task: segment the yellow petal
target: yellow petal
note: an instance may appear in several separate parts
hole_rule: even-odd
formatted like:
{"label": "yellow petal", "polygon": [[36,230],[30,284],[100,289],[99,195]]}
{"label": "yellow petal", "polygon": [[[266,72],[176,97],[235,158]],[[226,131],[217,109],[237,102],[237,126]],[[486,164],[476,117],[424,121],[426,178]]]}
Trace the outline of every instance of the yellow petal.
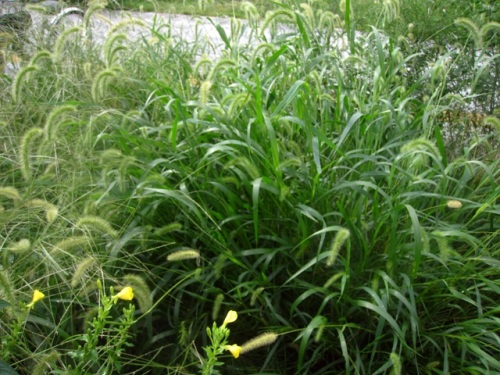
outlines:
{"label": "yellow petal", "polygon": [[130,301],[134,298],[134,295],[132,287],[128,286],[126,287],[125,287],[119,292],[112,298],[119,299]]}
{"label": "yellow petal", "polygon": [[44,298],[45,296],[43,293],[38,290],[35,290],[33,293],[32,301],[27,306],[28,308],[32,308],[35,304],[37,302]]}
{"label": "yellow petal", "polygon": [[44,293],[38,290],[35,290],[33,294],[32,302],[34,303],[39,301],[45,297]]}
{"label": "yellow petal", "polygon": [[231,323],[237,320],[238,316],[237,312],[233,310],[230,310],[227,314],[225,319],[223,323],[223,326],[225,326],[229,323]]}
{"label": "yellow petal", "polygon": [[241,347],[235,344],[231,345],[228,345],[224,347],[224,349],[230,351],[234,358],[238,358],[240,354],[241,348]]}

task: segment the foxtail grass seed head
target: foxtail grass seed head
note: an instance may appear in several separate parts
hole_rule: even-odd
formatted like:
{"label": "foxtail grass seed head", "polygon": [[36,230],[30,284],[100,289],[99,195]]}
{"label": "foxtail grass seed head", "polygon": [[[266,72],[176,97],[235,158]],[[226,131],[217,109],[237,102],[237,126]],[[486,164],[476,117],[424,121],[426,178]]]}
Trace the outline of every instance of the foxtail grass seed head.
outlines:
{"label": "foxtail grass seed head", "polygon": [[483,123],[485,126],[489,126],[493,128],[496,132],[497,136],[497,138],[500,142],[500,120],[498,117],[494,116],[488,116],[484,118]]}
{"label": "foxtail grass seed head", "polygon": [[447,207],[451,209],[458,209],[462,208],[462,203],[460,201],[456,200],[449,200],[446,204]]}
{"label": "foxtail grass seed head", "polygon": [[13,187],[8,186],[6,187],[0,187],[0,196],[10,199],[14,201],[20,201],[21,199],[21,197],[17,189]]}
{"label": "foxtail grass seed head", "polygon": [[269,332],[259,335],[243,344],[241,347],[240,353],[243,354],[261,347],[273,344],[277,339],[279,335],[273,332]]}
{"label": "foxtail grass seed head", "polygon": [[122,280],[124,285],[130,286],[133,290],[134,294],[134,298],[138,305],[141,312],[145,314],[152,310],[153,302],[151,290],[144,278],[136,274],[129,274],[123,276]]}
{"label": "foxtail grass seed head", "polygon": [[331,267],[335,262],[339,254],[340,250],[344,244],[346,240],[350,237],[350,232],[348,229],[342,228],[342,229],[338,231],[334,239],[330,250],[330,254],[328,258],[326,263],[327,267]]}
{"label": "foxtail grass seed head", "polygon": [[29,309],[33,308],[36,303],[41,300],[45,297],[45,294],[40,291],[37,288],[33,293],[32,300],[27,306],[28,310]]}
{"label": "foxtail grass seed head", "polygon": [[13,99],[15,103],[19,103],[21,100],[21,95],[22,85],[26,78],[27,79],[31,72],[37,71],[39,67],[35,66],[25,66],[19,70],[13,82],[11,87],[11,91],[12,99]]}
{"label": "foxtail grass seed head", "polygon": [[221,305],[224,299],[224,295],[221,293],[219,293],[215,299],[212,314],[212,319],[215,320],[217,319],[218,314],[220,310]]}
{"label": "foxtail grass seed head", "polygon": [[191,249],[188,249],[184,250],[180,250],[170,254],[167,257],[167,261],[171,261],[172,262],[185,260],[194,259],[198,259],[200,258],[200,254],[198,250]]}
{"label": "foxtail grass seed head", "polygon": [[182,230],[182,224],[175,222],[172,223],[159,228],[155,228],[153,234],[158,237],[163,236],[170,233],[175,232]]}
{"label": "foxtail grass seed head", "polygon": [[23,176],[25,180],[29,181],[32,175],[31,171],[30,158],[31,145],[35,139],[40,137],[43,133],[43,129],[39,128],[32,128],[27,130],[23,136],[21,141],[20,148],[20,155],[21,171]]}
{"label": "foxtail grass seed head", "polygon": [[118,231],[114,230],[109,222],[97,216],[88,215],[83,217],[77,221],[76,226],[79,227],[85,227],[89,229],[93,229],[108,235],[114,239],[118,238],[119,234]]}
{"label": "foxtail grass seed head", "polygon": [[108,36],[118,31],[119,30],[133,26],[137,26],[146,28],[149,26],[144,21],[139,18],[128,18],[114,24],[109,30],[108,32]]}
{"label": "foxtail grass seed head", "polygon": [[5,270],[1,270],[0,268],[0,296],[8,301],[8,302],[13,303],[15,302],[15,298],[13,294],[13,286],[9,273]]}
{"label": "foxtail grass seed head", "polygon": [[346,273],[345,272],[341,272],[334,275],[327,280],[323,286],[324,288],[328,288],[336,282],[337,280],[346,275]]}
{"label": "foxtail grass seed head", "polygon": [[53,56],[54,60],[58,61],[61,60],[64,55],[64,48],[67,41],[70,35],[77,33],[79,33],[83,29],[79,26],[73,26],[75,27],[68,28],[61,33],[57,39],[55,44],[54,47],[54,52]]}
{"label": "foxtail grass seed head", "polygon": [[260,287],[256,289],[252,294],[250,302],[250,306],[254,306],[257,300],[257,299],[264,290],[266,288],[262,287]]}
{"label": "foxtail grass seed head", "polygon": [[40,60],[46,59],[50,61],[52,61],[52,53],[47,50],[41,50],[33,56],[30,60],[28,65],[36,65],[38,64]]}
{"label": "foxtail grass seed head", "polygon": [[401,375],[402,370],[402,366],[401,359],[399,355],[395,353],[391,353],[390,356],[391,361],[393,365],[393,368],[391,372],[391,375]]}
{"label": "foxtail grass seed head", "polygon": [[71,114],[77,112],[77,107],[73,105],[62,105],[51,111],[51,112],[47,117],[44,128],[44,136],[46,140],[52,140],[56,136],[59,126],[63,121],[68,119]]}
{"label": "foxtail grass seed head", "polygon": [[28,252],[31,248],[31,243],[29,239],[22,239],[12,245],[9,249],[12,252],[19,253],[23,253]]}
{"label": "foxtail grass seed head", "polygon": [[54,222],[58,215],[58,209],[56,206],[52,206],[46,210],[46,218],[48,223],[50,223]]}
{"label": "foxtail grass seed head", "polygon": [[72,250],[77,248],[81,248],[90,245],[90,239],[86,236],[72,236],[57,242],[54,246],[50,251],[51,256],[59,252],[68,253]]}
{"label": "foxtail grass seed head", "polygon": [[53,204],[42,199],[34,199],[27,201],[25,204],[26,207],[35,208],[40,208],[44,209],[46,214],[46,218],[49,223],[51,223],[57,218],[58,214],[58,208],[54,205]]}
{"label": "foxtail grass seed head", "polygon": [[323,325],[321,325],[316,331],[316,333],[314,338],[314,342],[318,343],[321,339],[322,335],[324,331],[325,326]]}
{"label": "foxtail grass seed head", "polygon": [[43,355],[40,357],[40,361],[33,367],[31,374],[34,375],[43,375],[47,374],[49,368],[51,368],[55,367],[57,362],[61,360],[61,355],[58,351],[54,350],[53,350],[47,354]]}
{"label": "foxtail grass seed head", "polygon": [[476,47],[480,49],[483,47],[483,40],[481,32],[479,28],[476,23],[472,20],[468,18],[462,17],[455,19],[454,23],[458,26],[462,26],[468,30],[475,43]]}
{"label": "foxtail grass seed head", "polygon": [[71,285],[73,288],[84,282],[88,273],[88,271],[96,267],[97,267],[97,263],[95,259],[92,257],[87,257],[82,260],[76,267],[72,278]]}
{"label": "foxtail grass seed head", "polygon": [[243,348],[235,344],[232,345],[228,345],[224,346],[224,349],[230,351],[234,358],[238,358],[242,349]]}
{"label": "foxtail grass seed head", "polygon": [[134,297],[134,292],[132,287],[128,286],[126,286],[118,293],[111,298],[116,301],[117,300],[119,299],[127,301],[131,301]]}
{"label": "foxtail grass seed head", "polygon": [[212,85],[212,82],[208,80],[202,83],[200,89],[200,102],[203,104],[207,104],[211,89]]}

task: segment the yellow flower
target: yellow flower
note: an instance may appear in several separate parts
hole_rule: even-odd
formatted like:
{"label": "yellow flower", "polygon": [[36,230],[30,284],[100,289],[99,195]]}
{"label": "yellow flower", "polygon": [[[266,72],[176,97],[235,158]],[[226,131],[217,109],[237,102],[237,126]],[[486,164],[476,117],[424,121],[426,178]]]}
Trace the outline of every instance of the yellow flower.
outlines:
{"label": "yellow flower", "polygon": [[222,325],[222,327],[224,327],[229,323],[231,323],[237,320],[238,316],[237,312],[233,310],[230,310],[227,314],[225,319]]}
{"label": "yellow flower", "polygon": [[113,297],[114,300],[119,299],[130,301],[134,298],[134,293],[132,287],[128,286],[126,286],[118,293],[114,296]]}
{"label": "yellow flower", "polygon": [[37,302],[44,298],[45,296],[43,293],[38,290],[35,290],[33,293],[32,301],[27,306],[28,308],[32,308],[35,304]]}
{"label": "yellow flower", "polygon": [[227,345],[223,348],[226,350],[230,351],[234,358],[238,358],[240,354],[241,348],[241,347],[235,344],[231,345]]}

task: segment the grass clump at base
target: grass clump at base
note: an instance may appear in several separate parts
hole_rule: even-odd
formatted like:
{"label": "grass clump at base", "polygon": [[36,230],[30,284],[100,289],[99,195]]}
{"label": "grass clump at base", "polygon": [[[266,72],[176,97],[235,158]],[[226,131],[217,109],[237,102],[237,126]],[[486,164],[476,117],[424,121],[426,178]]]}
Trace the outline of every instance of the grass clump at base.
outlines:
{"label": "grass clump at base", "polygon": [[[487,374],[500,371],[498,339],[499,221],[500,172],[496,130],[480,132],[445,116],[478,100],[477,95],[450,89],[475,85],[485,73],[492,44],[474,45],[479,58],[472,61],[456,87],[453,74],[463,51],[445,53],[424,70],[419,61],[422,46],[405,37],[393,39],[376,27],[366,34],[355,34],[347,0],[344,11],[336,15],[314,5],[289,4],[253,23],[232,19],[229,33],[214,24],[222,47],[216,51],[200,35],[192,42],[165,33],[169,25],[156,24],[149,36],[136,40],[114,26],[103,41],[91,40],[92,30],[86,27],[48,34],[14,78],[3,75],[0,109],[0,316],[0,366],[9,366],[21,373],[198,373],[349,374],[450,373],[456,370]],[[91,7],[84,19],[100,16],[97,7]],[[485,124],[495,123],[493,112]]]}

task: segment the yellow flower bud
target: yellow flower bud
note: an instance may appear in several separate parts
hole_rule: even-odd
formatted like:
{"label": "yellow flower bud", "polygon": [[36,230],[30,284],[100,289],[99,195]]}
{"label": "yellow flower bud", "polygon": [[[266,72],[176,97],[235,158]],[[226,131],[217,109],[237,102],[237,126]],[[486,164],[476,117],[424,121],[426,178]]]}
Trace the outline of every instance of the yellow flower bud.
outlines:
{"label": "yellow flower bud", "polygon": [[27,306],[28,308],[32,308],[35,304],[37,302],[44,298],[45,296],[43,293],[38,290],[35,290],[33,293],[32,301]]}
{"label": "yellow flower bud", "polygon": [[238,358],[240,354],[241,348],[241,347],[235,344],[231,345],[228,345],[224,347],[224,349],[230,351],[234,358]]}
{"label": "yellow flower bud", "polygon": [[118,293],[114,296],[113,295],[113,299],[123,299],[121,300],[131,301],[134,297],[134,295],[132,287],[128,286],[126,287],[125,287]]}
{"label": "yellow flower bud", "polygon": [[227,314],[222,326],[223,327],[224,327],[229,323],[231,323],[237,320],[238,316],[237,312],[233,310],[230,310]]}

